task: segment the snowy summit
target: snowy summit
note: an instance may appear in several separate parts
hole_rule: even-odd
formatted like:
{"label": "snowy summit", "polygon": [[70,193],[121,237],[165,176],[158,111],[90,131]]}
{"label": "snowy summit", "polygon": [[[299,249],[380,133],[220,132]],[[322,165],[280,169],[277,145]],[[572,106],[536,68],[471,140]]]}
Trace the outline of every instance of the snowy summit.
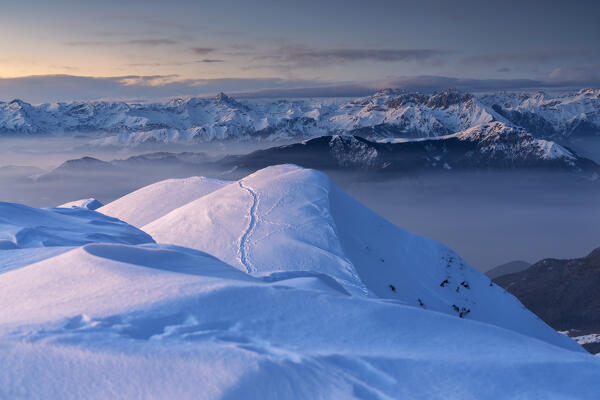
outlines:
{"label": "snowy summit", "polygon": [[549,328],[516,299],[473,268],[447,246],[396,227],[343,192],[322,173],[288,164],[263,169],[238,181],[221,181],[198,177],[164,181],[145,187],[93,211],[79,208],[38,209],[0,202],[0,305],[0,398],[79,399],[134,398],[222,399],[331,399],[564,398],[595,399],[600,391],[600,359],[587,354],[577,343]]}

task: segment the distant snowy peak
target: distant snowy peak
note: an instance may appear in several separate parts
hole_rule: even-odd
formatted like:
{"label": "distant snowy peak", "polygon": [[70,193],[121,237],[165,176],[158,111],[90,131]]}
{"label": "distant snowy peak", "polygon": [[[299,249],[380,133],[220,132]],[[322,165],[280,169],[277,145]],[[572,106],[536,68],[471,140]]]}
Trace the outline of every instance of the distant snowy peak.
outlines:
{"label": "distant snowy peak", "polygon": [[448,135],[433,138],[387,139],[375,142],[357,136],[345,135],[324,136],[299,143],[261,150],[245,155],[227,157],[220,161],[225,169],[239,168],[250,170],[257,170],[273,164],[284,163],[293,163],[307,167],[324,170],[334,170],[339,169],[373,171],[402,174],[444,170],[549,170],[570,172],[594,179],[600,174],[600,167],[591,160],[581,157],[570,150],[552,141],[536,138],[522,129],[499,122],[493,122]]}
{"label": "distant snowy peak", "polygon": [[431,94],[416,93],[412,93],[401,90],[388,89],[384,89],[369,97],[365,97],[356,101],[363,102],[372,102],[377,103],[378,99],[380,104],[384,103],[387,108],[400,108],[407,105],[422,105],[431,108],[435,108],[446,109],[452,106],[457,105],[469,104],[474,100],[474,96],[469,93],[465,93],[452,89],[445,91],[436,92]]}
{"label": "distant snowy peak", "polygon": [[[86,179],[92,176],[110,179],[145,174],[150,167],[161,172],[165,171],[180,170],[190,175],[209,170],[226,179],[239,178],[240,174],[253,172],[271,165],[292,163],[304,167],[327,171],[336,170],[358,171],[362,173],[383,173],[390,177],[431,172],[441,172],[445,173],[488,170],[553,171],[572,173],[583,178],[595,180],[600,176],[600,165],[551,140],[537,138],[521,128],[503,122],[491,122],[451,134],[428,138],[390,138],[371,140],[356,135],[339,134],[308,139],[295,143],[279,146],[275,146],[245,154],[224,156],[220,158],[210,157],[203,153],[176,153],[160,152],[144,154],[124,159],[107,162],[89,157],[68,161],[51,171],[36,177],[38,181]],[[145,215],[145,211],[124,215],[113,215],[137,226],[142,226],[137,217]],[[140,206],[140,210],[156,209],[156,205]],[[159,176],[165,178],[173,175],[164,174]],[[174,199],[168,204],[178,204]],[[170,199],[173,194],[165,193]]]}
{"label": "distant snowy peak", "polygon": [[93,101],[32,105],[16,99],[8,103],[0,102],[0,134],[88,134],[95,139],[94,144],[101,146],[134,146],[145,143],[178,143],[226,140],[266,140],[304,138],[335,134],[354,134],[369,138],[412,137],[433,137],[447,135],[492,122],[508,123],[525,129],[537,137],[546,138],[560,136],[598,135],[600,131],[600,89],[585,89],[564,95],[551,95],[542,92],[528,93],[500,93],[477,95],[450,90],[427,94],[385,89],[370,96],[349,100],[321,100],[317,99],[267,102],[238,101],[222,93],[212,98],[175,98],[163,103],[144,104],[119,102]]}
{"label": "distant snowy peak", "polygon": [[481,102],[514,124],[522,127],[537,136],[542,137],[577,136],[595,136],[600,135],[600,89],[582,89],[574,93],[555,96],[544,92],[526,93],[500,93],[481,97]]}
{"label": "distant snowy peak", "polygon": [[496,122],[488,125],[475,127],[450,136],[456,137],[462,140],[467,140],[477,142],[480,152],[494,155],[495,153],[500,152],[503,157],[514,159],[523,159],[527,158],[543,160],[556,160],[560,159],[571,162],[576,160],[576,155],[564,147],[552,141],[541,139],[537,139],[527,132],[522,129],[513,127],[499,122]]}

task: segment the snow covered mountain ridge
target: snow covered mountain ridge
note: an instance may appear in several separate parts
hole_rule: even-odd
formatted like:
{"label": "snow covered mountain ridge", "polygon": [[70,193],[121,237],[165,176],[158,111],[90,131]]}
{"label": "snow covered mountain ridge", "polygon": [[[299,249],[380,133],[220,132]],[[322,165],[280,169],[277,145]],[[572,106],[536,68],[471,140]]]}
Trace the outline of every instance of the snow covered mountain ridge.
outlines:
{"label": "snow covered mountain ridge", "polygon": [[415,93],[386,89],[369,96],[350,100],[283,100],[262,102],[238,101],[222,93],[213,98],[178,98],[162,103],[147,104],[99,101],[79,101],[64,103],[34,105],[18,100],[0,103],[0,135],[62,135],[87,133],[96,139],[97,145],[133,145],[149,142],[203,142],[219,140],[266,140],[306,138],[335,134],[353,134],[372,139],[396,137],[436,137],[455,133],[494,122],[499,122],[523,129],[537,137],[550,138],[600,134],[600,89],[585,89],[561,95],[553,95],[542,92],[526,93],[498,93],[478,95],[450,90],[429,94]]}
{"label": "snow covered mountain ridge", "polygon": [[595,181],[600,174],[600,167],[593,161],[580,156],[571,150],[552,141],[535,137],[524,130],[501,122],[492,122],[453,134],[430,138],[390,138],[371,141],[355,135],[342,135],[324,136],[292,144],[278,146],[256,151],[248,154],[224,157],[219,163],[225,170],[240,168],[253,171],[275,164],[291,163],[326,171],[335,170],[348,170],[378,173],[381,176],[397,176],[401,174],[421,173],[438,171],[493,170],[567,171]]}
{"label": "snow covered mountain ridge", "polygon": [[138,190],[91,212],[88,199],[63,205],[67,208],[40,209],[0,202],[0,348],[0,398],[79,399],[133,398],[182,399],[334,399],[563,398],[596,399],[599,388],[600,358],[588,354],[570,338],[557,333],[446,246],[393,225],[342,191],[324,173],[291,165],[268,167],[234,182],[197,177],[162,181]]}

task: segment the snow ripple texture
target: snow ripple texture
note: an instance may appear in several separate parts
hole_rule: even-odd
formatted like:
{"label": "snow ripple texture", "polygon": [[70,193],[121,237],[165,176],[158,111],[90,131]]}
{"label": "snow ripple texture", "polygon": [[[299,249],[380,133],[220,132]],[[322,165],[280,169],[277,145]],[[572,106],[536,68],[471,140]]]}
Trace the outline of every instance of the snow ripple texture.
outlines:
{"label": "snow ripple texture", "polygon": [[[145,199],[145,216],[158,218],[141,228],[159,243],[140,230],[96,212],[82,209],[37,209],[0,202],[0,238],[13,238],[24,228],[37,234],[0,246],[0,399],[9,399],[381,399],[597,399],[600,392],[600,358],[587,354],[575,341],[556,332],[533,315],[520,302],[477,271],[446,246],[396,227],[350,197],[320,172],[282,164],[261,170],[237,182],[214,184],[201,179],[169,182],[169,195],[186,186],[185,197],[205,193],[170,211],[162,204],[164,184],[137,193],[136,198]],[[128,216],[141,202],[117,201],[108,209]],[[368,295],[356,289],[357,284],[368,288]]]}

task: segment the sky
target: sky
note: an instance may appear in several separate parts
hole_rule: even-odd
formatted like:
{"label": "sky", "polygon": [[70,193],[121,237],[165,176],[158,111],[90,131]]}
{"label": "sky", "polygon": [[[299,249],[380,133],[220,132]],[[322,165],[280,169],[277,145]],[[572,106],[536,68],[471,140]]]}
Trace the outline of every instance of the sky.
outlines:
{"label": "sky", "polygon": [[306,94],[350,95],[385,87],[430,88],[448,86],[463,88],[503,88],[600,86],[600,2],[575,0],[565,1],[514,1],[428,0],[412,1],[356,0],[255,1],[239,0],[199,1],[178,0],[164,1],[139,0],[69,1],[0,0],[0,100],[21,99],[34,102],[97,98],[153,98],[180,95],[199,95],[219,92],[277,95]]}

